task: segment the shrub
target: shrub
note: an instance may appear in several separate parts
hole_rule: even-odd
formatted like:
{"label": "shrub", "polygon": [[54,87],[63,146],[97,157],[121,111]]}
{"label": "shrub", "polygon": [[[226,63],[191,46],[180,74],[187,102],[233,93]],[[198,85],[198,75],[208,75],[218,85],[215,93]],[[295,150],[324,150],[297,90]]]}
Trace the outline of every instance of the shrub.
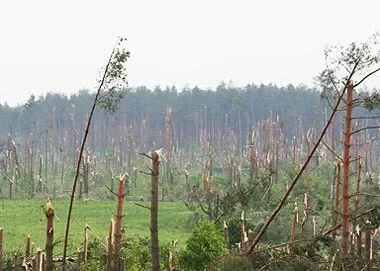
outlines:
{"label": "shrub", "polygon": [[215,259],[225,254],[225,246],[223,236],[220,229],[217,226],[210,222],[203,222],[196,228],[191,236],[186,243],[186,249],[181,252],[179,256],[179,264],[182,270],[189,270],[193,271],[198,270],[204,270],[205,267]]}

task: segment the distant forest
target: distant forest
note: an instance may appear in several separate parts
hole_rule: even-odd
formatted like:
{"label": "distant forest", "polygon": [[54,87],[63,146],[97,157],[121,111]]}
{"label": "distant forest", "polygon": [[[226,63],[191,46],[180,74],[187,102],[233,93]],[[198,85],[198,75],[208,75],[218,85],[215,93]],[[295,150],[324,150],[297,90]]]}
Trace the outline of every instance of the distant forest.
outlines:
{"label": "distant forest", "polygon": [[[124,90],[124,96],[114,116],[99,107],[97,110],[90,131],[88,146],[92,151],[104,153],[109,148],[116,148],[120,154],[133,150],[144,152],[156,148],[166,147],[165,130],[170,126],[172,146],[173,151],[185,150],[190,151],[201,147],[206,141],[215,149],[222,149],[233,141],[237,154],[241,154],[246,150],[254,129],[256,139],[265,141],[265,128],[277,124],[277,135],[281,135],[281,144],[285,145],[295,139],[301,142],[308,130],[312,128],[319,129],[326,121],[326,116],[330,109],[317,90],[301,86],[278,87],[274,85],[249,85],[239,88],[221,84],[214,90],[205,90],[197,88],[178,90],[174,87],[163,89],[159,87],[152,89],[144,87],[131,88]],[[53,93],[36,98],[32,95],[25,105],[14,107],[0,104],[0,118],[2,126],[0,133],[0,144],[6,144],[9,138],[24,146],[29,146],[41,153],[47,151],[53,155],[59,155],[59,150],[63,148],[72,154],[79,147],[90,108],[95,95],[85,90],[69,96]],[[336,123],[340,126],[338,117]],[[334,133],[334,127],[330,130]]]}
{"label": "distant forest", "polygon": [[[179,91],[175,87],[163,89],[159,87],[152,89],[144,87],[131,88],[124,91],[124,98],[120,103],[119,108],[113,116],[101,109],[97,110],[92,127],[89,143],[93,149],[100,151],[104,150],[112,140],[118,142],[122,137],[131,136],[137,148],[143,151],[150,148],[165,146],[165,120],[170,107],[174,149],[194,147],[205,137],[216,147],[222,147],[223,141],[232,136],[236,137],[237,145],[242,151],[253,128],[257,126],[259,122],[271,118],[275,121],[279,121],[286,139],[300,136],[312,126],[318,126],[324,123],[326,106],[322,106],[319,93],[315,90],[304,87],[295,87],[291,85],[281,88],[274,85],[248,85],[242,88],[230,87],[222,83],[214,90],[203,90],[196,87]],[[78,144],[83,132],[85,121],[93,101],[94,95],[88,91],[83,90],[69,97],[61,94],[49,93],[38,98],[31,96],[28,102],[23,106],[11,107],[4,105],[0,105],[0,118],[2,125],[0,136],[2,144],[7,141],[9,135],[19,142],[25,142],[26,138],[32,136],[37,144],[43,144],[38,148],[43,149],[45,144],[44,139],[54,137],[53,144],[58,144],[65,137],[70,150]]]}

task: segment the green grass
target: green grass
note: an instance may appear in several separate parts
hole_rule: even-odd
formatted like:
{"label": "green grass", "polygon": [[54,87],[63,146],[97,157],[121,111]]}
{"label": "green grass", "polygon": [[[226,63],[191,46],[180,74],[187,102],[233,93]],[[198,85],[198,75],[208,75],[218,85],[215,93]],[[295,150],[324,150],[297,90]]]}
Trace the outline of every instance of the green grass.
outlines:
{"label": "green grass", "polygon": [[[0,227],[4,229],[3,238],[3,249],[5,253],[19,251],[23,253],[27,235],[30,235],[35,249],[45,247],[46,225],[46,218],[43,212],[44,201],[38,200],[4,200],[0,202]],[[91,229],[89,233],[90,239],[97,237],[104,241],[108,233],[110,220],[113,217],[116,210],[116,201],[75,201],[72,216],[72,222],[70,227],[69,246],[70,253],[74,252],[76,248],[80,247],[83,239],[84,230],[86,222]],[[183,204],[171,202],[159,202],[159,239],[160,243],[166,243],[177,238],[179,245],[183,245],[191,234],[193,212],[188,210]],[[124,209],[123,226],[127,235],[130,234],[136,234],[148,237],[150,236],[150,210],[137,206],[132,202],[125,202]],[[54,238],[58,242],[54,250],[54,254],[58,256],[62,255],[63,249],[63,241],[66,222],[66,218],[69,200],[56,200],[52,202],[55,209],[55,221]],[[150,202],[138,202],[145,206],[149,206]]]}

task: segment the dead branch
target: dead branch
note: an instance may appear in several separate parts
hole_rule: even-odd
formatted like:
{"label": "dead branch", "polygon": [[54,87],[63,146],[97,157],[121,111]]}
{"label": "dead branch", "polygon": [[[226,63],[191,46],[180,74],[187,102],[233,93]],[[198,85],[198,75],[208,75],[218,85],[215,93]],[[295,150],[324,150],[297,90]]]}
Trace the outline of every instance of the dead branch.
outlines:
{"label": "dead branch", "polygon": [[145,153],[139,152],[138,154],[146,157],[152,160],[153,158],[147,154]]}
{"label": "dead branch", "polygon": [[140,204],[139,203],[135,203],[135,205],[146,209],[151,210],[151,208]]}
{"label": "dead branch", "polygon": [[379,71],[380,71],[380,68],[378,68],[376,69],[365,76],[357,83],[354,85],[354,89],[355,88],[361,84],[363,82],[369,77]]}
{"label": "dead branch", "polygon": [[322,141],[321,141],[324,146],[335,156],[338,160],[343,161],[343,158],[334,151],[323,139]]}
{"label": "dead branch", "polygon": [[353,135],[361,132],[366,130],[375,129],[380,129],[380,126],[368,126],[366,127],[365,127],[355,130],[350,133],[350,135]]}

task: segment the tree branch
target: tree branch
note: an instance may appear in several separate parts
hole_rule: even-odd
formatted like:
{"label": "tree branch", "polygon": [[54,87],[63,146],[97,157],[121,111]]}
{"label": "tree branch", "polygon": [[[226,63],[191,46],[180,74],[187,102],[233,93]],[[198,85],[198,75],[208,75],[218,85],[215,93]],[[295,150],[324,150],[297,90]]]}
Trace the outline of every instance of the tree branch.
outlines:
{"label": "tree branch", "polygon": [[351,132],[350,134],[353,135],[361,132],[366,130],[375,129],[380,129],[380,126],[366,126],[368,127],[364,127]]}
{"label": "tree branch", "polygon": [[336,153],[329,145],[326,144],[324,140],[322,140],[322,144],[337,158],[341,161],[343,161],[343,158]]}
{"label": "tree branch", "polygon": [[147,154],[145,153],[139,152],[138,154],[146,157],[152,160],[153,158]]}
{"label": "tree branch", "polygon": [[366,117],[353,117],[350,119],[354,120],[358,120],[365,119],[363,120],[372,119],[376,119],[380,118],[380,114],[379,116],[374,116],[368,117],[370,116]]}
{"label": "tree branch", "polygon": [[378,68],[376,69],[365,76],[357,83],[354,85],[354,89],[355,88],[361,84],[363,82],[369,77],[379,71],[380,71],[380,68]]}
{"label": "tree branch", "polygon": [[140,204],[139,203],[135,203],[135,205],[146,209],[151,210],[151,208]]}

